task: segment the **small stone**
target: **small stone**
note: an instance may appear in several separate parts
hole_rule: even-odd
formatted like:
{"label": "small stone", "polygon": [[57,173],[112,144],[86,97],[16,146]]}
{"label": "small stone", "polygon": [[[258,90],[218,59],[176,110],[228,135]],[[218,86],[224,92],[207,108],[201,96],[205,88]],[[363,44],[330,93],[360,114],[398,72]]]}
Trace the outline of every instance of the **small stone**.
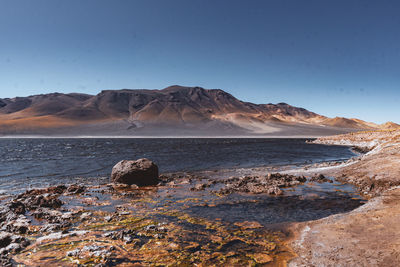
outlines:
{"label": "small stone", "polygon": [[156,233],[153,237],[156,239],[162,239],[166,237],[162,234],[157,233],[157,235]]}
{"label": "small stone", "polygon": [[235,225],[240,227],[244,229],[248,229],[263,228],[263,227],[259,222],[253,221],[246,221],[242,222],[236,222]]}
{"label": "small stone", "polygon": [[89,251],[91,252],[99,250],[104,249],[104,246],[92,245],[86,245],[88,246],[84,246],[81,251],[84,252]]}
{"label": "small stone", "polygon": [[207,186],[207,184],[197,184],[193,187],[189,189],[192,191],[200,191],[204,190]]}
{"label": "small stone", "polygon": [[72,219],[73,215],[73,213],[71,212],[67,212],[63,213],[61,217],[62,219],[66,219],[67,220]]}
{"label": "small stone", "polygon": [[158,231],[166,233],[168,230],[166,227],[160,227],[159,226]]}
{"label": "small stone", "polygon": [[73,184],[71,185],[67,188],[68,195],[69,194],[79,194],[85,191],[86,189],[86,187],[82,185]]}
{"label": "small stone", "polygon": [[18,251],[22,250],[22,248],[20,244],[14,243],[9,244],[5,249],[7,250],[7,251],[15,253],[16,252],[20,252]]}
{"label": "small stone", "polygon": [[90,212],[84,212],[86,213],[82,213],[80,217],[81,220],[85,220],[89,219],[92,215],[92,213]]}
{"label": "small stone", "polygon": [[155,231],[157,227],[155,226],[157,225],[149,225],[145,227],[145,230],[149,232],[150,231]]}
{"label": "small stone", "polygon": [[18,214],[25,214],[26,211],[25,206],[22,202],[18,201],[16,201],[12,202],[9,206],[10,210],[11,210],[15,213]]}
{"label": "small stone", "polygon": [[126,244],[132,243],[134,239],[131,235],[125,235],[123,238],[123,242],[124,240]]}
{"label": "small stone", "polygon": [[114,232],[107,232],[103,234],[103,237],[111,237],[116,233]]}
{"label": "small stone", "polygon": [[91,253],[92,256],[96,257],[100,257],[104,258],[110,256],[111,253],[106,249],[102,249],[104,250],[98,250]]}
{"label": "small stone", "polygon": [[6,232],[0,232],[0,248],[7,247],[12,241],[11,234]]}
{"label": "small stone", "polygon": [[81,251],[79,248],[71,251],[68,251],[66,254],[67,257],[78,257]]}
{"label": "small stone", "polygon": [[273,261],[273,258],[270,256],[266,254],[260,253],[255,253],[257,254],[253,254],[252,256],[255,261],[260,264],[264,264],[269,263]]}

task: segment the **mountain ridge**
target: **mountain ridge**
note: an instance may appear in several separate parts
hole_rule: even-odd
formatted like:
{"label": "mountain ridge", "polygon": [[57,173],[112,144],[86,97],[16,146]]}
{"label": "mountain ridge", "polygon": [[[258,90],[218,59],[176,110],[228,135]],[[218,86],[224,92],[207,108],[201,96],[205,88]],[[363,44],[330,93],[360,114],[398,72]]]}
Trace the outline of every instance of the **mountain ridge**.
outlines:
{"label": "mountain ridge", "polygon": [[356,119],[338,118],[329,118],[299,107],[292,106],[286,103],[270,104],[256,104],[239,100],[229,93],[219,89],[206,89],[199,87],[189,87],[174,85],[160,90],[154,89],[137,89],[103,90],[97,95],[74,93],[67,94],[57,93],[45,94],[22,97],[0,99],[0,134],[37,134],[69,132],[74,135],[84,129],[86,133],[128,135],[160,133],[173,133],[174,128],[178,135],[187,133],[216,134],[228,135],[265,134],[278,133],[285,129],[300,132],[302,128],[309,132],[312,127],[323,132],[344,132],[356,130],[378,129],[379,125]]}

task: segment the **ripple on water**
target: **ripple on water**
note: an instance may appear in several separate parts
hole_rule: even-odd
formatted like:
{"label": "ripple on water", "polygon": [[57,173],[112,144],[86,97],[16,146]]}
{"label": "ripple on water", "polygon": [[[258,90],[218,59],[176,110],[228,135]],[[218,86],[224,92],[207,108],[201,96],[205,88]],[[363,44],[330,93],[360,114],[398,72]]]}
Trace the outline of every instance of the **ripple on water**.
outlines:
{"label": "ripple on water", "polygon": [[[304,139],[232,138],[216,139],[212,138],[158,139],[143,139],[137,138],[129,139],[96,138],[94,139],[0,139],[0,175],[13,174],[8,177],[14,180],[16,185],[23,186],[26,182],[26,177],[42,177],[44,183],[54,184],[66,182],[66,177],[70,177],[75,174],[82,174],[88,179],[99,176],[108,176],[114,164],[122,159],[133,159],[148,157],[157,163],[161,172],[192,171],[229,168],[245,168],[302,164],[306,162],[317,162],[329,160],[347,159],[355,155],[347,148],[310,144],[306,144]],[[20,190],[24,188],[14,188]]]}

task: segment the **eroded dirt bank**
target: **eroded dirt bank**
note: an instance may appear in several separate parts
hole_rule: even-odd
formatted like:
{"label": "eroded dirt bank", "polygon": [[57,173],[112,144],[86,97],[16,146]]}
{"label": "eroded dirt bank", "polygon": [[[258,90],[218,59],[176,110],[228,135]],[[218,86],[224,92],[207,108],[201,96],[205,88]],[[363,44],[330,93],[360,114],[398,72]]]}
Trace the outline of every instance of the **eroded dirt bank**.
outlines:
{"label": "eroded dirt bank", "polygon": [[288,266],[400,266],[400,260],[400,133],[400,129],[390,131],[363,132],[337,136],[320,138],[315,143],[334,145],[349,145],[359,147],[363,150],[370,150],[368,153],[350,161],[339,165],[305,169],[299,172],[303,174],[317,172],[333,176],[338,180],[356,185],[362,194],[370,199],[367,204],[350,212],[331,216],[318,220],[294,225],[293,230],[297,235],[291,244],[298,256],[290,262]]}

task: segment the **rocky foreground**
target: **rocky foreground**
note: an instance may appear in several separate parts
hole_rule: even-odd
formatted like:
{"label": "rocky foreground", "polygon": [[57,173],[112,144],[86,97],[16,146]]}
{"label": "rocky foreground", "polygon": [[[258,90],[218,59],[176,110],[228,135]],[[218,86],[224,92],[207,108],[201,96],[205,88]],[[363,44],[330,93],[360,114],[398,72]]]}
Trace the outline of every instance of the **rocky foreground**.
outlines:
{"label": "rocky foreground", "polygon": [[[358,146],[357,151],[370,151],[345,162],[328,162],[279,173],[265,171],[263,175],[251,175],[236,177],[213,177],[185,173],[158,176],[158,168],[146,159],[121,162],[114,167],[111,177],[112,183],[95,186],[76,184],[29,190],[20,195],[1,196],[0,223],[0,266],[78,266],[146,266],[150,265],[209,266],[399,266],[400,262],[400,190],[398,186],[400,182],[400,131],[383,131],[379,132],[365,132],[318,139],[317,143]],[[342,184],[336,181],[355,185],[364,197],[370,199],[367,204],[352,191],[346,192]],[[138,171],[145,175],[147,183],[135,180]]]}
{"label": "rocky foreground", "polygon": [[321,166],[300,171],[304,174],[316,172],[334,176],[338,180],[356,185],[362,194],[370,199],[367,204],[348,213],[334,215],[320,220],[297,224],[292,227],[297,234],[291,245],[299,256],[290,262],[289,266],[400,266],[400,139],[400,130],[364,132],[320,138],[315,143],[331,145],[342,145],[357,146],[358,150],[370,151],[364,155],[345,163],[334,166]]}
{"label": "rocky foreground", "polygon": [[[275,173],[260,175],[220,178],[216,179],[199,175],[185,174],[158,175],[156,167],[146,159],[135,161],[122,161],[114,167],[111,177],[113,183],[94,186],[87,186],[79,184],[63,185],[40,189],[32,189],[18,195],[5,196],[1,199],[0,220],[0,266],[45,266],[147,266],[151,265],[202,266],[240,266],[263,265],[285,266],[295,255],[287,243],[289,234],[281,227],[272,228],[265,226],[290,220],[301,221],[324,217],[330,214],[351,210],[361,205],[361,201],[350,196],[339,196],[332,191],[324,196],[293,194],[295,188],[309,184],[314,187],[318,184],[333,184],[331,180],[322,175],[307,176]],[[139,187],[134,179],[140,171],[149,184]],[[127,184],[116,183],[123,181]]]}

